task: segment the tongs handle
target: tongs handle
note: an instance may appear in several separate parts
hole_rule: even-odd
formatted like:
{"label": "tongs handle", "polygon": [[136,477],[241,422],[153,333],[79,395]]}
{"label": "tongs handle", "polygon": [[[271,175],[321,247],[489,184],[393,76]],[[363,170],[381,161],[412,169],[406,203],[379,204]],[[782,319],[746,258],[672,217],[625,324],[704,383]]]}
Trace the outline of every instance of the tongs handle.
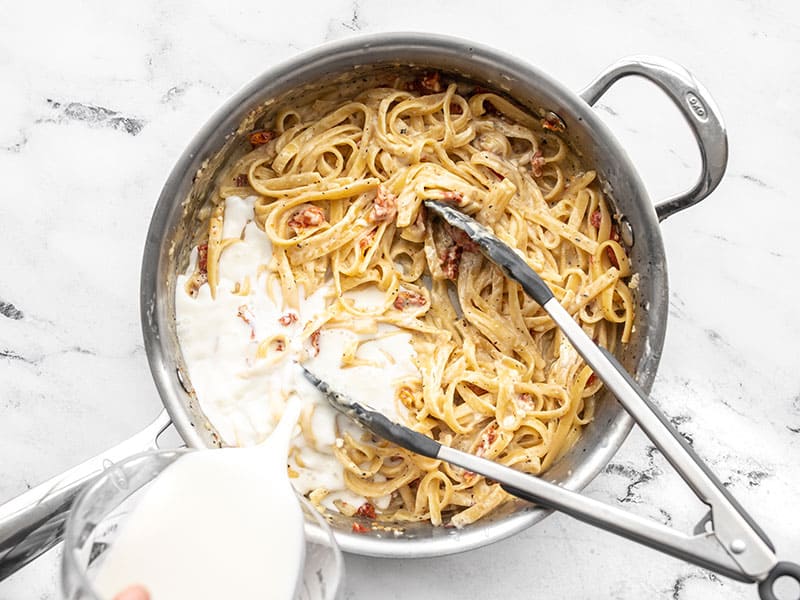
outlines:
{"label": "tongs handle", "polygon": [[747,575],[757,578],[763,577],[776,563],[773,547],[764,533],[678,432],[612,354],[594,343],[556,298],[552,297],[541,305],[579,353],[692,489],[701,501],[711,507],[715,535],[721,544]]}
{"label": "tongs handle", "polygon": [[503,242],[490,231],[452,206],[440,202],[428,200],[425,205],[452,226],[464,231],[487,258],[499,267],[510,278],[520,284],[524,291],[544,309],[572,344],[575,349],[639,425],[701,500],[711,508],[711,519],[714,526],[713,534],[727,553],[739,567],[742,573],[754,580],[763,581],[777,564],[773,548],[767,537],[676,430],[619,362],[606,350],[596,345],[554,296],[551,290],[517,251]]}
{"label": "tongs handle", "polygon": [[626,390],[612,391],[615,395],[699,498],[712,507],[713,533],[728,553],[738,564],[742,572],[759,581],[758,591],[761,600],[778,600],[773,589],[775,582],[782,577],[791,578],[800,586],[800,565],[790,562],[776,562],[773,544],[760,527],[666,418],[611,353],[604,348],[597,347],[625,381],[629,389],[639,397],[634,400]]}
{"label": "tongs handle", "polygon": [[[740,566],[722,546],[707,533],[690,536],[650,519],[632,514],[618,507],[610,505],[501,464],[445,445],[407,427],[393,422],[384,415],[354,401],[344,394],[334,389],[325,381],[303,366],[304,374],[328,399],[332,406],[354,420],[373,433],[404,448],[427,457],[444,461],[482,475],[499,483],[507,492],[518,497],[567,514],[575,518],[740,581],[754,581],[758,578],[744,574]],[[758,588],[763,600],[775,600],[772,595],[772,583],[779,577],[793,574],[797,565],[778,563]]]}

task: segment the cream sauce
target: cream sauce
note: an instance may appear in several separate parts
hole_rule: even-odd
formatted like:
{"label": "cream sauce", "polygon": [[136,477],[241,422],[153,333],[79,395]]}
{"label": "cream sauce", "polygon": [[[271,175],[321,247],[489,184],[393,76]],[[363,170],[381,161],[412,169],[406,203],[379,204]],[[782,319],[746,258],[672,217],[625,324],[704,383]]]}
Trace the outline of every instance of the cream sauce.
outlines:
{"label": "cream sauce", "polygon": [[[178,335],[191,380],[203,412],[228,445],[247,446],[259,443],[272,431],[290,398],[299,398],[305,414],[300,424],[309,423],[291,442],[290,462],[295,489],[304,494],[322,487],[330,492],[323,503],[331,509],[336,499],[358,506],[366,500],[346,490],[342,467],[332,451],[347,430],[358,440],[362,432],[346,418],[338,415],[325,398],[301,373],[300,361],[339,390],[398,421],[406,416],[396,399],[396,387],[401,379],[419,375],[409,334],[392,325],[379,324],[359,316],[359,331],[324,327],[319,334],[319,355],[308,340],[301,340],[305,325],[324,311],[336,299],[333,285],[327,284],[307,298],[301,293],[298,311],[284,308],[278,288],[268,291],[265,268],[272,256],[270,240],[253,222],[255,198],[227,197],[222,238],[242,239],[223,249],[219,266],[220,280],[214,300],[206,283],[193,299],[185,290],[185,282],[194,269],[196,249],[187,274],[178,277],[176,288],[176,318]],[[365,314],[386,302],[386,295],[375,287],[346,293],[343,299]],[[285,350],[269,352],[265,358],[255,357],[261,341],[280,336]],[[342,354],[359,341],[356,366],[342,367]],[[241,290],[249,278],[250,288],[246,296],[234,293],[237,282]],[[284,325],[280,319],[292,313],[297,318]],[[388,498],[372,499],[379,508],[388,503]]]}

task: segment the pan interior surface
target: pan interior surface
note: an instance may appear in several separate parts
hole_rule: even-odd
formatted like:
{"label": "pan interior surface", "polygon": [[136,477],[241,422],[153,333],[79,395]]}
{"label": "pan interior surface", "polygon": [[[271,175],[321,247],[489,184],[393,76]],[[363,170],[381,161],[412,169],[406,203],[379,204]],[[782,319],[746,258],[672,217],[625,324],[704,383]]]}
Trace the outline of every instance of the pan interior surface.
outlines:
{"label": "pan interior surface", "polygon": [[[271,70],[254,80],[218,111],[193,140],[168,178],[154,213],[145,248],[141,286],[141,306],[145,345],[156,385],[177,429],[191,447],[218,447],[222,441],[199,407],[180,351],[175,324],[175,277],[186,269],[190,249],[195,245],[208,216],[210,198],[217,176],[248,149],[247,133],[272,118],[277,108],[296,99],[326,93],[335,87],[395,73],[434,70],[496,90],[535,115],[544,110],[555,112],[567,124],[566,139],[598,173],[606,193],[635,236],[629,250],[633,271],[639,275],[634,333],[619,359],[647,391],[652,384],[663,344],[667,310],[667,284],[664,251],[654,211],[641,182],[627,156],[588,105],[556,81],[523,62],[465,41],[421,34],[387,34],[353,39],[322,47]],[[451,554],[486,545],[529,527],[549,514],[546,510],[521,502],[508,502],[487,517],[462,529],[435,527],[423,522],[376,528],[367,533],[352,533],[353,519],[339,514],[327,514],[342,550],[359,554],[386,557],[421,557]],[[601,471],[625,439],[633,422],[613,397],[605,393],[598,401],[593,423],[586,427],[578,443],[542,476],[571,489],[580,490]]]}

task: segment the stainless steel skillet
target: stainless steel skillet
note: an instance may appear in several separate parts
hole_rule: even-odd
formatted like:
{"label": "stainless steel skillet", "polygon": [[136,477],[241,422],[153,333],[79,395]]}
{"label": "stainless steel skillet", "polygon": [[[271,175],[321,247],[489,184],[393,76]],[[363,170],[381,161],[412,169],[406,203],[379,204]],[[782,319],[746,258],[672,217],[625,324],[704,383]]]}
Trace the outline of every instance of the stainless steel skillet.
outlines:
{"label": "stainless steel skillet", "polygon": [[[498,90],[532,112],[553,111],[565,122],[568,139],[596,169],[623,220],[621,227],[635,271],[640,274],[635,338],[620,359],[644,389],[650,390],[661,354],[668,311],[667,268],[659,221],[703,199],[718,185],[728,160],[725,129],[708,93],[686,70],[668,61],[647,57],[625,59],[607,69],[579,94],[525,62],[469,41],[427,34],[399,33],[352,38],[316,49],[269,70],[240,91],[213,116],[186,149],[166,181],[147,234],[141,280],[141,319],[150,367],[166,411],[151,427],[117,448],[49,481],[0,507],[0,579],[60,540],[64,513],[79,489],[108,463],[153,446],[155,435],[172,421],[185,442],[192,447],[218,447],[221,441],[198,405],[183,361],[174,326],[174,287],[176,274],[184,269],[215,175],[246,146],[248,132],[268,119],[278,104],[303,95],[357,81],[366,76],[435,69]],[[703,161],[702,173],[695,184],[687,191],[654,206],[627,155],[591,108],[615,80],[632,75],[645,77],[661,88],[682,112],[697,139]],[[505,538],[543,519],[550,511],[520,501],[459,532],[422,523],[408,526],[399,535],[352,534],[350,518],[332,516],[337,538],[344,551],[386,557],[425,557],[461,552]],[[572,451],[548,472],[548,477],[567,489],[580,490],[602,470],[625,439],[633,421],[612,398],[600,399],[595,421]]]}

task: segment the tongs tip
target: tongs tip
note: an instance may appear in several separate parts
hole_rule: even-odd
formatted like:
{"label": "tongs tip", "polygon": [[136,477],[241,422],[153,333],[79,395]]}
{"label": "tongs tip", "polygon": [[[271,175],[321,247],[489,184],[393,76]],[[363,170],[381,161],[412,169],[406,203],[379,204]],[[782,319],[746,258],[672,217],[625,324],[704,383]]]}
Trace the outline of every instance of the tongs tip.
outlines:
{"label": "tongs tip", "polygon": [[325,395],[326,398],[333,407],[340,411],[348,414],[353,408],[355,404],[352,400],[345,395],[333,389],[329,383],[318,376],[301,363],[300,366],[306,379]]}

